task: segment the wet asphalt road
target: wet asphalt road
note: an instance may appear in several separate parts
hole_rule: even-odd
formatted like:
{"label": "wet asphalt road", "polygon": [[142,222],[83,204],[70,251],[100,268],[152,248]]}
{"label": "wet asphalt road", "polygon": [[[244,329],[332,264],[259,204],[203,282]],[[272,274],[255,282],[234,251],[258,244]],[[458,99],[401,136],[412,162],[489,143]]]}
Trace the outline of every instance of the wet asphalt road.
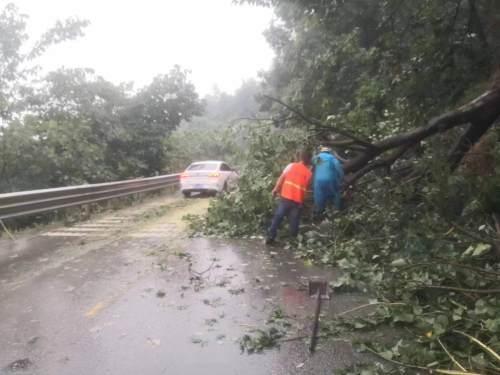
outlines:
{"label": "wet asphalt road", "polygon": [[[0,240],[0,374],[178,374],[332,374],[359,359],[349,343],[340,341],[321,343],[314,357],[310,358],[306,344],[300,340],[284,343],[280,348],[253,355],[242,354],[238,342],[242,335],[264,325],[271,312],[280,307],[293,322],[290,337],[309,333],[314,306],[304,287],[308,279],[321,278],[332,280],[337,276],[334,272],[308,267],[284,250],[265,248],[259,240],[243,241],[227,241],[188,237],[181,217],[189,213],[202,213],[208,204],[208,200],[196,199],[185,201],[175,198],[160,198],[132,208],[106,214],[70,227],[53,227],[18,235],[16,241]],[[323,305],[324,314],[337,313],[366,302],[364,297],[352,295],[334,295],[331,301]]]}

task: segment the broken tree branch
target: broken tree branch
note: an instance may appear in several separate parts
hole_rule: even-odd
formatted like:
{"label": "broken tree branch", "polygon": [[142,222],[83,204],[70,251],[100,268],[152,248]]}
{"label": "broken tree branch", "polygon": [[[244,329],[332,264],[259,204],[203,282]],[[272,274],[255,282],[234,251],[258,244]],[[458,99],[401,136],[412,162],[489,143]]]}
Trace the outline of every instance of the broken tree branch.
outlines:
{"label": "broken tree branch", "polygon": [[[382,154],[398,147],[401,151],[403,146],[413,146],[426,139],[439,133],[442,133],[463,125],[470,124],[469,128],[452,152],[450,161],[452,171],[454,165],[462,160],[464,154],[495,122],[500,116],[500,88],[488,91],[469,103],[459,109],[434,118],[426,125],[407,132],[386,138],[378,142],[373,144],[373,148],[368,149],[349,161],[344,166],[344,170],[346,174],[359,172],[355,179],[359,179],[360,177],[376,168],[377,165],[361,170]],[[464,148],[464,144],[469,145]]]}
{"label": "broken tree branch", "polygon": [[379,168],[385,168],[389,169],[404,153],[410,149],[412,145],[404,145],[397,150],[391,155],[385,158],[377,160],[365,166],[355,173],[351,174],[346,178],[345,183],[346,185],[350,185],[357,181],[360,178],[369,172]]}
{"label": "broken tree branch", "polygon": [[317,119],[311,118],[307,116],[295,108],[292,107],[279,99],[266,95],[264,97],[279,104],[285,108],[289,111],[295,114],[304,121],[314,126],[323,128],[327,128],[331,131],[350,139],[356,143],[363,146],[368,149],[374,148],[373,144],[367,141],[363,140],[349,132],[345,130],[337,128],[333,126],[327,126]]}
{"label": "broken tree branch", "polygon": [[[437,134],[442,133],[461,126],[468,125],[467,129],[449,154],[448,160],[451,172],[460,164],[464,156],[477,141],[487,132],[500,117],[500,87],[495,87],[458,109],[433,118],[425,125],[404,133],[391,136],[374,143],[360,138],[348,131],[331,126],[327,126],[319,120],[311,118],[279,99],[266,95],[267,99],[279,104],[302,120],[312,125],[318,130],[338,134],[348,139],[329,142],[332,146],[344,147],[356,152],[356,156],[344,163],[344,173],[348,176],[346,180],[349,185],[375,169],[385,167],[389,168],[411,148],[426,139]],[[387,152],[397,149],[391,155],[377,159]]]}

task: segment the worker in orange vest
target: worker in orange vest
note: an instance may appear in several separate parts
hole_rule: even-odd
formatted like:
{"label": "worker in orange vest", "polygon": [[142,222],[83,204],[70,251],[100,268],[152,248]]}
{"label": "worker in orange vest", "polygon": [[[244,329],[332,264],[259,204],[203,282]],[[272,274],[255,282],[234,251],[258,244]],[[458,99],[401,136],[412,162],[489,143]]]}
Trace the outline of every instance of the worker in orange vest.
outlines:
{"label": "worker in orange vest", "polygon": [[280,194],[280,201],[273,218],[266,240],[266,244],[273,244],[277,235],[278,228],[285,217],[288,217],[290,230],[290,234],[295,237],[298,233],[301,213],[305,197],[312,178],[312,173],[310,167],[312,154],[308,151],[304,150],[300,152],[300,161],[292,163],[287,166],[279,178],[272,192],[273,196]]}

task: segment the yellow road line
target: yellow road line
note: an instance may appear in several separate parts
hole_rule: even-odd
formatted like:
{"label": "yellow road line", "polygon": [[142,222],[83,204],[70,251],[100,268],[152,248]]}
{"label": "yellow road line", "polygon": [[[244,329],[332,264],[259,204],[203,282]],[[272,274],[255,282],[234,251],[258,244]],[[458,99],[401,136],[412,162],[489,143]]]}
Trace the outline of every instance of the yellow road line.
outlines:
{"label": "yellow road line", "polygon": [[89,318],[91,318],[97,315],[105,306],[106,305],[102,302],[99,302],[89,310],[86,312],[85,316]]}

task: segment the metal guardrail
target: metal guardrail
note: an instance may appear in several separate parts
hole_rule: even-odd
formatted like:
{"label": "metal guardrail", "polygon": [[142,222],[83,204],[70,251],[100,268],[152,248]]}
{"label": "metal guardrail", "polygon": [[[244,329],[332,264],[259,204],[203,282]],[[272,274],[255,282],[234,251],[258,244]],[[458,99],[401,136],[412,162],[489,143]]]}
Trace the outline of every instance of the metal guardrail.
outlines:
{"label": "metal guardrail", "polygon": [[0,194],[0,220],[51,211],[69,207],[92,203],[137,193],[158,190],[171,186],[176,186],[179,182],[180,174],[173,174],[160,176],[123,181],[67,187]]}

